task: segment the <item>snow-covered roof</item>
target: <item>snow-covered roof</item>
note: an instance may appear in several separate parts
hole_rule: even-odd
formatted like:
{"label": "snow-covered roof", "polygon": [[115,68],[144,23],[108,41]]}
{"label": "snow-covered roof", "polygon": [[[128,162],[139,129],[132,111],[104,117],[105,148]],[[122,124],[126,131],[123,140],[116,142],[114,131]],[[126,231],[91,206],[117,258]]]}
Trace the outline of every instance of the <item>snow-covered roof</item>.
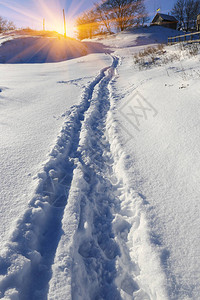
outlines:
{"label": "snow-covered roof", "polygon": [[174,22],[178,22],[176,18],[173,16],[165,14],[159,13],[157,13],[152,22],[154,22],[157,16],[159,16],[165,21]]}

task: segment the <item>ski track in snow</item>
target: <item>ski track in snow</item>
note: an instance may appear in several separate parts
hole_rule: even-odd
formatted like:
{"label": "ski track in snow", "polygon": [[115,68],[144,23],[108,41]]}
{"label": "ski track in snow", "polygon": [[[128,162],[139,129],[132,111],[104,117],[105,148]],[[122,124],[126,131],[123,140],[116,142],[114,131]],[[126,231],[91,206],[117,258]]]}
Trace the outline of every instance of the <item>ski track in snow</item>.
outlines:
{"label": "ski track in snow", "polygon": [[[35,195],[29,204],[29,208],[17,223],[9,241],[5,246],[0,258],[0,297],[6,299],[34,300],[55,299],[63,300],[72,299],[76,300],[101,299],[134,299],[138,300],[161,299],[166,299],[165,291],[158,285],[164,280],[161,275],[158,281],[151,286],[142,279],[143,266],[141,262],[145,251],[140,251],[142,246],[149,249],[145,217],[142,211],[143,200],[130,186],[126,177],[126,156],[120,147],[114,125],[110,101],[111,95],[110,84],[114,78],[119,59],[113,56],[113,66],[101,70],[99,75],[85,88],[80,105],[73,106],[67,115],[64,126],[49,159],[45,164],[43,171],[38,176],[38,187]],[[156,266],[156,258],[152,256],[152,261]],[[147,236],[141,236],[145,231]]]}
{"label": "ski track in snow", "polygon": [[[151,261],[148,267],[152,268],[151,272],[154,279],[154,270],[159,268],[157,258],[148,244],[146,222],[141,208],[144,204],[142,199],[130,186],[126,172],[126,155],[122,150],[118,140],[111,107],[111,88],[110,83],[114,80],[115,72],[119,59],[114,57],[113,65],[107,70],[106,76],[95,87],[90,107],[86,114],[82,125],[79,144],[76,155],[77,165],[74,171],[68,202],[63,219],[63,234],[56,252],[53,268],[53,275],[50,282],[49,299],[72,299],[76,300],[97,299],[134,299],[138,300],[163,299],[167,298],[162,286],[164,279],[161,271],[160,277],[151,287],[146,281],[141,279],[142,271],[137,260],[143,261],[143,256],[152,254]],[[146,246],[146,251],[140,251]]]}

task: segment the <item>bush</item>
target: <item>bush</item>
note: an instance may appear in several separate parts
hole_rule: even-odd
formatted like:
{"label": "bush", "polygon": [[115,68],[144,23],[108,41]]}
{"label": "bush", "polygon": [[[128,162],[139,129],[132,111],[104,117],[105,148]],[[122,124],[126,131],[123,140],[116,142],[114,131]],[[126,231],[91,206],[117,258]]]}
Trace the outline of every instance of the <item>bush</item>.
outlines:
{"label": "bush", "polygon": [[181,60],[181,57],[188,58],[199,55],[200,45],[198,44],[188,44],[180,43],[175,46],[175,52],[168,52],[164,49],[164,45],[162,44],[161,44],[156,47],[148,47],[142,51],[138,53],[133,56],[134,62],[137,66],[138,65],[140,70],[144,68],[148,68],[155,65],[159,66],[163,64],[166,64],[170,62],[179,61]]}
{"label": "bush", "polygon": [[162,44],[160,44],[156,47],[148,47],[142,51],[138,53],[133,56],[134,62],[135,64],[139,65],[139,67],[140,69],[146,67],[148,67],[152,65],[155,65],[158,60],[159,62],[160,56],[161,56],[165,54],[166,52],[164,49],[164,45]]}

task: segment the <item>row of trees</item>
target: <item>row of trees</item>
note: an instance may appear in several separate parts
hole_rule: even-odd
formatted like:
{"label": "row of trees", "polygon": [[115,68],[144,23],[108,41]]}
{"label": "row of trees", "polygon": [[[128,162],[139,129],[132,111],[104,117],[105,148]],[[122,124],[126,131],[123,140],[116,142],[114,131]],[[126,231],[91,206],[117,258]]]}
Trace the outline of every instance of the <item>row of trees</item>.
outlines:
{"label": "row of trees", "polygon": [[16,28],[13,22],[11,21],[9,21],[0,16],[0,32],[2,32],[8,30],[14,30]]}
{"label": "row of trees", "polygon": [[79,39],[90,38],[96,34],[117,32],[122,31],[131,27],[136,26],[142,25],[148,21],[148,15],[145,7],[144,0],[102,0],[99,2],[94,4],[93,8],[83,13],[76,21],[77,31]]}
{"label": "row of trees", "polygon": [[197,16],[200,12],[200,0],[178,0],[175,4],[171,13],[176,17],[179,22],[179,28],[184,28],[188,31],[195,23],[196,25]]}

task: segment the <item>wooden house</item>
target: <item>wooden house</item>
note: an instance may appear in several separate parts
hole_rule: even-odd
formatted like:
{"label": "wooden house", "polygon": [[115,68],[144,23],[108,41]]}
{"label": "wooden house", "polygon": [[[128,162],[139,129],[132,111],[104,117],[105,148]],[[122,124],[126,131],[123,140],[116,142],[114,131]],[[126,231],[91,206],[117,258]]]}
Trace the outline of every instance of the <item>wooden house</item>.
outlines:
{"label": "wooden house", "polygon": [[155,25],[162,26],[173,29],[177,29],[178,20],[173,16],[160,13],[157,13],[153,20],[152,21],[151,26]]}
{"label": "wooden house", "polygon": [[197,17],[197,31],[200,31],[200,13]]}

